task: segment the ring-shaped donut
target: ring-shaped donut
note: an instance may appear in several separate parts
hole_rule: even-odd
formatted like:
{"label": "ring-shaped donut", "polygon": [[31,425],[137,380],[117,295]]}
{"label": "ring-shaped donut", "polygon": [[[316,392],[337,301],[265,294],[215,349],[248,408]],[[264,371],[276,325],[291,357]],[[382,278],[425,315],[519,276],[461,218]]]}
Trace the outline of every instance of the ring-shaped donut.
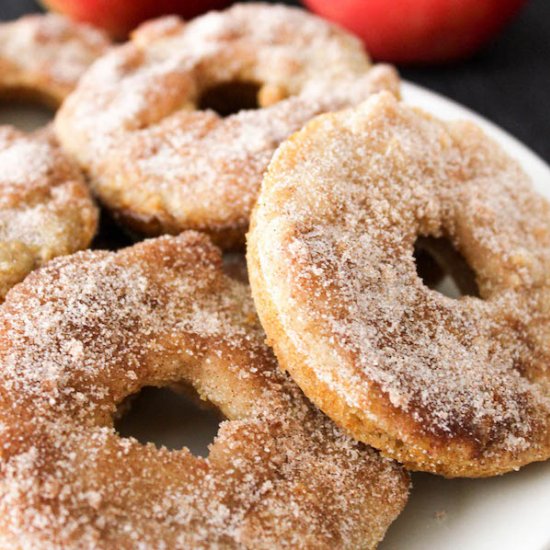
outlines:
{"label": "ring-shaped donut", "polygon": [[[188,232],[176,237],[161,237],[115,253],[87,251],[56,259],[32,274],[9,294],[0,313],[0,545],[4,548],[309,548],[373,548],[406,502],[409,481],[399,466],[341,433],[333,423],[309,403],[294,383],[279,372],[256,317],[248,286],[223,274],[220,251],[202,234]],[[225,417],[207,458],[196,457],[186,449],[172,451],[119,436],[113,428],[113,415],[124,398],[146,386],[161,386],[184,382],[193,386],[201,397],[218,407]]]}
{"label": "ring-shaped donut", "polygon": [[98,212],[87,186],[78,167],[63,154],[55,140],[51,129],[45,129],[33,134],[24,134],[11,127],[0,126],[0,301],[4,299],[7,292],[31,271],[53,257],[71,253],[87,247],[95,236],[98,220]]}
{"label": "ring-shaped donut", "polygon": [[[91,185],[102,203],[132,230],[150,235],[196,229],[209,233],[216,243],[226,248],[244,245],[244,236],[263,173],[277,145],[315,115],[356,104],[374,92],[387,88],[398,94],[398,77],[393,69],[384,65],[370,69],[370,62],[358,39],[301,9],[245,3],[221,12],[212,12],[186,23],[172,16],[145,24],[134,33],[131,41],[108,54],[93,66],[57,115],[56,128],[60,141],[90,175]],[[226,89],[222,105],[243,100],[257,102],[258,108],[243,108],[225,118],[201,103],[215,89]]]}
{"label": "ring-shaped donut", "polygon": [[60,15],[48,14],[46,15],[29,15],[11,22],[0,23],[0,98],[19,100],[35,100],[56,109],[74,88],[82,75],[94,60],[107,52],[111,42],[103,32],[88,25],[74,22]]}
{"label": "ring-shaped donut", "polygon": [[[384,93],[365,101],[358,109],[319,117],[281,146],[269,167],[253,218],[248,247],[249,274],[259,316],[282,366],[289,371],[308,397],[351,434],[412,468],[453,476],[486,476],[505,472],[550,457],[550,208],[515,161],[471,122],[440,122]],[[458,249],[476,275],[479,295],[452,299],[426,287],[417,273],[412,252],[418,236],[445,237]]]}

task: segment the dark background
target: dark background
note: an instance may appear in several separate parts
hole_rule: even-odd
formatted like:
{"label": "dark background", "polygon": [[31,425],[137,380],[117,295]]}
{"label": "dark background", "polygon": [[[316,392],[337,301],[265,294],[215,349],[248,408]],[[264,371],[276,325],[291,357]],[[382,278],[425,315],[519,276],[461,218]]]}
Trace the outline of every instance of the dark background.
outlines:
{"label": "dark background", "polygon": [[[531,0],[517,19],[513,22],[499,38],[472,59],[458,64],[427,68],[399,68],[403,77],[447,96],[477,111],[510,132],[550,162],[550,0]],[[34,0],[0,0],[0,19],[13,19],[25,13],[40,10]],[[298,1],[286,0],[287,4],[298,4]]]}

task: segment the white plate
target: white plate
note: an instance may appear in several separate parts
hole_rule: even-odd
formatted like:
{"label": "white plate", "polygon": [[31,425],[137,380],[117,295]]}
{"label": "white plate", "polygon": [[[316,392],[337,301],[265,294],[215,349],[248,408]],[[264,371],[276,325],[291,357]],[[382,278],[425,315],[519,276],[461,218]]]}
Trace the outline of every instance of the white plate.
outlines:
{"label": "white plate", "polygon": [[[550,462],[528,466],[520,471],[496,478],[480,480],[447,480],[426,474],[412,474],[413,488],[410,500],[404,512],[391,527],[379,550],[550,550]],[[186,445],[197,454],[206,454],[206,447],[217,426],[216,416],[202,412],[181,401],[182,397],[158,392],[145,403],[137,404],[136,409],[124,422],[124,430],[142,439],[147,439],[176,448]],[[448,119],[465,118],[473,119],[505,147],[509,153],[520,161],[533,180],[538,191],[550,199],[550,169],[544,162],[518,141],[478,115],[436,94],[406,82],[403,87],[403,96],[407,102],[421,107],[439,117]],[[43,110],[33,111],[19,108],[0,108],[0,123],[12,122],[27,130],[45,123],[48,116]]]}
{"label": "white plate", "polygon": [[[404,512],[390,528],[379,550],[550,550],[550,462],[529,465],[520,471],[494,478],[478,480],[448,480],[427,474],[412,474],[413,487],[410,500]],[[518,141],[491,123],[469,110],[441,96],[406,82],[403,87],[403,99],[441,118],[449,119],[466,118],[476,121],[514,157],[520,161],[526,172],[530,175],[537,190],[550,200],[550,167]]]}

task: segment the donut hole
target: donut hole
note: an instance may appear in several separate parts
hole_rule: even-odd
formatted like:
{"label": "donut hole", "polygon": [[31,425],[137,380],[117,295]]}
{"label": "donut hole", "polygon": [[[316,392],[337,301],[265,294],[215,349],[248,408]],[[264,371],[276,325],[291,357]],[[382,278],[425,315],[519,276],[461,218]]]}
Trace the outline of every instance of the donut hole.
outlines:
{"label": "donut hole", "polygon": [[222,414],[215,407],[200,400],[195,392],[187,387],[178,386],[177,390],[166,387],[143,387],[138,393],[128,397],[119,407],[115,420],[115,428],[122,438],[133,437],[143,444],[152,443],[158,447],[165,447],[171,450],[178,450],[186,447],[196,456],[207,457],[209,452],[208,447],[217,435],[220,423],[223,419]]}
{"label": "donut hole", "polygon": [[53,121],[55,114],[55,109],[50,101],[41,96],[36,95],[23,90],[0,91],[0,125],[10,125],[27,132],[33,131],[43,127]]}
{"label": "donut hole", "polygon": [[465,296],[481,297],[477,283],[475,273],[461,254],[448,238],[442,237],[430,237],[422,236],[417,238],[414,247],[414,258],[418,275],[425,286],[448,297],[456,299]]}
{"label": "donut hole", "polygon": [[200,110],[212,110],[222,117],[226,117],[244,110],[253,110],[261,107],[259,97],[262,86],[256,82],[246,81],[230,81],[220,83],[205,89],[198,99],[197,106]]}

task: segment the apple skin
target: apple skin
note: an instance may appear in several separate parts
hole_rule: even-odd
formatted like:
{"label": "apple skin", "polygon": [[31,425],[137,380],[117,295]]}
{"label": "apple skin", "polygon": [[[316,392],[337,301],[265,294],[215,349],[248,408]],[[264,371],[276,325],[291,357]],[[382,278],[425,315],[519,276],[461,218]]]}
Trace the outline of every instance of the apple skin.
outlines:
{"label": "apple skin", "polygon": [[86,22],[105,30],[115,39],[125,39],[130,31],[146,20],[166,14],[178,14],[184,18],[189,19],[207,11],[224,8],[229,4],[231,0],[43,0],[43,4],[50,9],[61,13],[77,21]]}
{"label": "apple skin", "polygon": [[527,0],[304,0],[305,4],[313,11],[351,31],[363,40],[371,56],[377,60],[403,64],[425,64],[452,61],[470,56],[499,32],[504,25],[512,19]]}

